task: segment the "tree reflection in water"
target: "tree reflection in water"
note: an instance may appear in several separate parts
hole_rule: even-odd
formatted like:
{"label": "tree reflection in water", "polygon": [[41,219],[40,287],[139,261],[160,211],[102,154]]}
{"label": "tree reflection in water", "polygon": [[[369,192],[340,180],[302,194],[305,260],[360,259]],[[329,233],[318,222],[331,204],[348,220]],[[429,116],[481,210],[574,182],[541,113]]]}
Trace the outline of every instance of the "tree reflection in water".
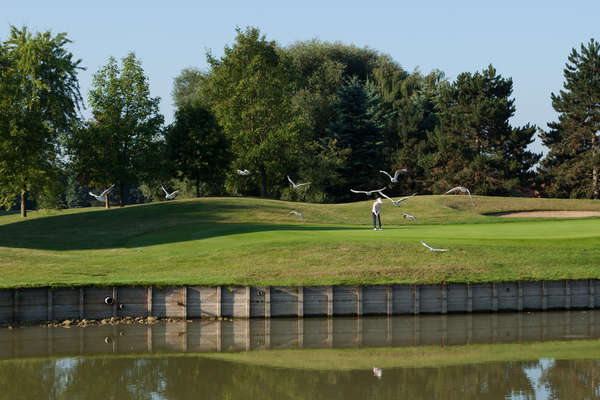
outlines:
{"label": "tree reflection in water", "polygon": [[537,390],[538,397],[556,399],[591,399],[599,397],[600,362],[587,360],[487,363],[435,368],[406,368],[386,369],[381,380],[373,377],[371,370],[349,371],[318,371],[276,368],[214,360],[202,357],[186,356],[182,357],[146,357],[73,358],[53,360],[19,360],[0,363],[0,397],[8,399],[136,399],[167,399],[171,400],[207,398],[224,399],[356,399],[495,399],[502,398],[525,399],[536,398],[536,386],[545,387],[544,391]]}

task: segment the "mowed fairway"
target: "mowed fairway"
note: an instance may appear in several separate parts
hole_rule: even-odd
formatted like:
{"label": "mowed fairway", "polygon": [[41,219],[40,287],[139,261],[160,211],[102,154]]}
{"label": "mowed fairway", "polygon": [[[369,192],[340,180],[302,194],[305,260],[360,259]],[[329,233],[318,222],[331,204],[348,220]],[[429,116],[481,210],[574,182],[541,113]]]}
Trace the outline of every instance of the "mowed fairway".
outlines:
{"label": "mowed fairway", "polygon": [[[248,198],[213,198],[156,203],[106,210],[98,208],[33,213],[25,221],[14,215],[0,216],[0,287],[151,284],[156,285],[293,285],[467,282],[577,278],[600,278],[600,218],[558,219],[517,219],[488,216],[482,214],[515,210],[583,210],[600,211],[600,201],[475,197],[475,207],[463,196],[416,196],[397,208],[387,201],[383,205],[382,215],[384,231],[372,231],[370,209],[373,200],[333,205],[296,203]],[[432,253],[420,244],[421,239],[433,247],[450,249],[447,253]],[[418,216],[418,222],[403,220],[402,211]],[[306,223],[290,213],[291,209],[304,213]]]}

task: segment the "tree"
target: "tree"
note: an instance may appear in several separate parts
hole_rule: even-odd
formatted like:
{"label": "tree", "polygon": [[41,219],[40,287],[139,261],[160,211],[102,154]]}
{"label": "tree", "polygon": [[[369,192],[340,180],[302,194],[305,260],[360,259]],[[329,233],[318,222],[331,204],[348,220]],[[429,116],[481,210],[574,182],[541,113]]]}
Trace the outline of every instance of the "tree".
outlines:
{"label": "tree", "polygon": [[166,142],[168,158],[173,164],[174,174],[181,178],[187,178],[194,182],[196,191],[196,197],[200,197],[200,183],[205,182],[212,186],[214,191],[218,191],[224,181],[224,177],[230,161],[229,142],[224,135],[213,114],[204,107],[187,104],[178,109],[175,114],[175,121],[166,131]]}
{"label": "tree", "polygon": [[558,121],[548,124],[549,131],[540,133],[541,140],[550,150],[541,164],[540,173],[545,186],[545,193],[552,196],[567,197],[583,197],[599,199],[598,177],[600,164],[599,138],[600,124],[600,44],[592,38],[587,45],[581,44],[579,52],[573,47],[564,70],[565,81],[563,85],[564,89],[557,94],[551,94],[553,108],[559,114]]}
{"label": "tree", "polygon": [[26,202],[30,192],[41,194],[52,189],[58,179],[59,161],[59,138],[70,131],[72,126],[77,121],[81,100],[77,72],[81,69],[79,60],[74,60],[72,54],[65,49],[70,42],[65,32],[54,36],[48,31],[32,35],[25,26],[20,29],[11,26],[10,38],[0,45],[0,178],[3,188],[0,194],[0,201],[6,208],[10,207],[16,194],[20,194],[21,216],[26,217]]}
{"label": "tree", "polygon": [[[275,196],[285,180],[285,171],[292,165],[297,143],[300,121],[293,115],[290,100],[294,87],[294,76],[291,62],[287,56],[281,52],[275,42],[269,41],[255,28],[247,28],[244,32],[238,28],[234,46],[225,48],[223,57],[217,59],[208,54],[208,61],[212,68],[206,79],[207,98],[220,126],[232,142],[233,167],[237,169],[248,169],[253,172],[245,181],[252,187],[257,188],[260,196]],[[237,185],[239,176],[230,174],[230,185]]]}
{"label": "tree", "polygon": [[[89,94],[89,100],[93,118],[74,135],[69,145],[75,168],[81,181],[87,185],[105,188],[114,183],[119,184],[119,204],[124,206],[125,184],[133,184],[150,177],[160,169],[160,134],[164,118],[159,112],[159,98],[150,96],[148,79],[145,75],[140,62],[133,53],[129,53],[122,61],[120,68],[115,58],[111,57],[107,65],[100,69],[93,77],[93,87]],[[109,206],[107,198],[105,207]]]}
{"label": "tree", "polygon": [[532,168],[541,156],[527,150],[527,146],[532,142],[536,127],[530,125],[514,128],[509,124],[509,120],[515,113],[514,100],[510,98],[512,91],[512,81],[497,74],[495,69],[491,66],[481,72],[460,74],[454,83],[441,91],[437,107],[440,123],[429,136],[436,150],[430,157],[431,177],[435,183],[433,187],[435,192],[444,192],[450,187],[458,185],[467,186],[477,193],[489,195],[494,194],[499,195],[514,192],[532,184],[533,174]]}
{"label": "tree", "polygon": [[348,150],[347,160],[339,171],[341,177],[326,190],[333,192],[339,200],[347,200],[352,199],[348,188],[362,188],[365,183],[372,182],[372,176],[384,167],[383,155],[384,143],[384,128],[387,124],[390,116],[384,109],[382,105],[382,99],[371,82],[362,83],[356,76],[348,80],[337,92],[338,101],[332,105],[337,118],[328,126],[328,137],[337,141],[339,148]]}

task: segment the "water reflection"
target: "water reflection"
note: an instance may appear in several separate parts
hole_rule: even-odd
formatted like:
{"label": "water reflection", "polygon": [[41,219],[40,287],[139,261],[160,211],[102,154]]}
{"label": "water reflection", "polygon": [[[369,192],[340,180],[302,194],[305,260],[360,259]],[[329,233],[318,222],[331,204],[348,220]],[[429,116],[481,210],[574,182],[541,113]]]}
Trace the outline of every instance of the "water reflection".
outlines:
{"label": "water reflection", "polygon": [[195,352],[221,352],[266,349],[327,348],[389,347],[428,345],[459,345],[481,343],[502,343],[535,342],[600,338],[600,311],[580,311],[576,312],[413,316],[349,318],[261,319],[225,321],[206,321],[163,323],[152,325],[131,325],[60,328],[30,327],[11,330],[0,329],[0,359],[116,353]]}
{"label": "water reflection", "polygon": [[[54,399],[199,399],[336,399],[497,399],[501,398],[524,399],[598,399],[598,381],[600,377],[600,364],[596,361],[547,361],[494,363],[437,368],[402,368],[386,370],[380,380],[374,377],[371,370],[347,371],[316,371],[274,368],[221,361],[198,357],[168,357],[164,358],[98,358],[55,360],[20,360],[0,363],[0,391],[2,398],[15,399],[49,398]],[[532,380],[534,370],[536,378]]]}

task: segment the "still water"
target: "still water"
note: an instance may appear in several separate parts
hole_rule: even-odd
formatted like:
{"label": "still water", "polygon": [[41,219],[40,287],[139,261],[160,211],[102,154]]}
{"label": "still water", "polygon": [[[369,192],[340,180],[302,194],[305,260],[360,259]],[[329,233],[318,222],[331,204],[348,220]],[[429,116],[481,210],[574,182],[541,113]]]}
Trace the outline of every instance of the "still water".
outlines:
{"label": "still water", "polygon": [[[557,313],[429,316],[406,317],[212,321],[65,328],[30,327],[0,330],[0,399],[346,399],[600,399],[600,312],[562,312]],[[374,376],[373,367],[382,368],[381,377]]]}

